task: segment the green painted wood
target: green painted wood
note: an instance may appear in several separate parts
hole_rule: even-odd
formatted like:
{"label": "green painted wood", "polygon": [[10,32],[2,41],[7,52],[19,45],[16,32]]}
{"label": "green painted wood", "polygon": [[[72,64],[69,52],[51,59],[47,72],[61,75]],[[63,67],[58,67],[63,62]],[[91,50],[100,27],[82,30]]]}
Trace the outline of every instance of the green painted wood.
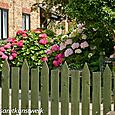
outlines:
{"label": "green painted wood", "polygon": [[76,115],[74,114],[79,115],[79,110],[80,96],[80,72],[76,70],[72,70],[74,71],[71,71],[71,81],[72,79],[71,86],[72,84],[71,89],[71,115]]}
{"label": "green painted wood", "polygon": [[62,67],[61,74],[61,115],[69,115],[69,71],[66,61]]}
{"label": "green painted wood", "polygon": [[[114,85],[113,94],[113,98],[114,106],[115,104],[115,72],[113,72]],[[114,112],[115,110],[115,106],[114,107]]]}
{"label": "green painted wood", "polygon": [[[14,109],[16,108],[18,111],[19,107],[19,68],[17,67],[12,67],[11,69],[12,73],[11,76],[11,80],[12,84],[11,82],[12,87],[11,85],[12,91],[12,96],[11,94],[12,98],[10,99],[12,99],[11,103],[12,101],[11,108]],[[12,113],[12,115],[16,115],[16,113]]]}
{"label": "green painted wood", "polygon": [[108,112],[111,111],[111,83],[112,77],[112,73],[108,65],[107,65],[104,71],[103,76],[103,113],[104,115]]}
{"label": "green painted wood", "polygon": [[51,103],[51,115],[59,115],[59,71],[57,70],[52,70],[51,73],[51,100],[52,98]]}
{"label": "green painted wood", "polygon": [[89,115],[89,111],[90,101],[90,74],[89,69],[87,65],[88,64],[85,64],[83,69],[82,76],[82,115]]}
{"label": "green painted wood", "polygon": [[93,90],[92,103],[92,115],[100,115],[100,111],[101,99],[101,73],[99,72],[94,72],[93,75]]}
{"label": "green painted wood", "polygon": [[[6,59],[5,61],[2,68],[2,109],[9,109],[9,84],[10,72],[10,68],[8,63]],[[2,115],[9,115],[9,113],[2,113]]]}
{"label": "green painted wood", "polygon": [[[29,91],[29,68],[26,60],[25,60],[22,66],[21,71],[21,108],[24,109],[28,109],[29,101],[28,103]],[[23,113],[26,114],[28,113]]]}
{"label": "green painted wood", "polygon": [[[39,107],[38,98],[39,100],[39,68],[35,68],[37,69],[32,69],[31,72],[31,109],[34,110],[38,109]],[[33,113],[30,115],[36,115],[39,113]]]}
{"label": "green painted wood", "polygon": [[49,97],[48,99],[49,95],[48,97],[49,93],[49,69],[46,62],[45,61],[42,67],[41,74],[41,107],[43,110],[43,111],[42,115],[48,115],[48,101]]}

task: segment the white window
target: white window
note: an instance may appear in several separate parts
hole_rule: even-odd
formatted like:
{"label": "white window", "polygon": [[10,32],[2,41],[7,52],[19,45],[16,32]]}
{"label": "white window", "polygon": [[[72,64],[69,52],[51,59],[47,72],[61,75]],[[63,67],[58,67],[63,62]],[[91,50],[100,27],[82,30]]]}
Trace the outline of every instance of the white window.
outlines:
{"label": "white window", "polygon": [[30,30],[30,15],[28,14],[24,14],[23,12],[22,17],[22,29],[25,30]]}
{"label": "white window", "polygon": [[0,9],[0,39],[7,39],[8,37],[8,10],[4,9]]}

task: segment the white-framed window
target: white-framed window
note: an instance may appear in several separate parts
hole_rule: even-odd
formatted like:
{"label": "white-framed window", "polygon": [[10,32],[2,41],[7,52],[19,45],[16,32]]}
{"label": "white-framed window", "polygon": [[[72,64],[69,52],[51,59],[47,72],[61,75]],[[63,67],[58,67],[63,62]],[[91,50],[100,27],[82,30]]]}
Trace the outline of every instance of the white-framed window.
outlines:
{"label": "white-framed window", "polygon": [[1,9],[0,7],[0,39],[7,39],[8,37],[8,10],[6,9]]}
{"label": "white-framed window", "polygon": [[30,15],[28,14],[23,13],[22,16],[22,29],[25,30],[30,30]]}

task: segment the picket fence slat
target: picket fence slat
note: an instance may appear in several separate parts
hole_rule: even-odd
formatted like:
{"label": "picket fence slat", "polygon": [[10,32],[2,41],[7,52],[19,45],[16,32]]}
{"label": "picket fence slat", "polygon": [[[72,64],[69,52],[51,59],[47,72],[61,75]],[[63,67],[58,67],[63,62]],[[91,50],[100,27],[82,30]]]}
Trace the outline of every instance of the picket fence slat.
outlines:
{"label": "picket fence slat", "polygon": [[51,73],[51,115],[59,115],[59,70],[52,70]]}
{"label": "picket fence slat", "polygon": [[79,115],[79,110],[80,96],[80,72],[75,70],[74,70],[72,71],[71,72],[71,79],[72,83],[70,84],[72,84],[71,89],[71,115],[76,115],[74,114]]}
{"label": "picket fence slat", "polygon": [[[115,72],[113,72],[114,85],[113,94],[113,100],[114,106],[115,104]],[[114,107],[114,112],[115,110],[115,106]]]}
{"label": "picket fence slat", "polygon": [[66,61],[62,67],[61,74],[61,115],[69,115],[69,71]]}
{"label": "picket fence slat", "polygon": [[89,69],[87,64],[85,64],[83,69],[82,76],[82,115],[89,115],[89,111],[90,101],[90,74]]}
{"label": "picket fence slat", "polygon": [[[37,69],[31,69],[31,110],[35,110],[39,108],[39,101],[38,103],[39,97],[39,68],[35,68]],[[31,115],[36,115],[39,113],[31,113]]]}
{"label": "picket fence slat", "polygon": [[92,103],[92,115],[100,115],[100,112],[101,108],[100,110],[101,100],[101,73],[99,72],[94,72],[93,75],[93,90]]}
{"label": "picket fence slat", "polygon": [[103,76],[103,113],[104,115],[108,112],[111,111],[111,83],[112,77],[112,73],[108,65],[107,65],[104,71]]}
{"label": "picket fence slat", "polygon": [[[12,98],[11,105],[12,110],[16,108],[18,111],[19,107],[19,68],[17,67],[13,67],[11,68],[12,72],[11,77],[12,85],[11,83],[12,93],[11,98],[12,96],[11,100]],[[16,113],[12,113],[12,115],[16,115]]]}
{"label": "picket fence slat", "polygon": [[[2,109],[9,109],[9,84],[10,72],[9,74],[10,70],[9,65],[6,59],[5,61],[2,68]],[[10,113],[2,113],[2,115],[7,115]]]}
{"label": "picket fence slat", "polygon": [[[103,115],[107,115],[105,114],[111,111],[111,105],[112,79],[112,73],[108,65],[106,67],[104,71],[102,77],[100,72],[93,72],[92,76],[91,77],[89,69],[87,65],[88,64],[85,64],[81,75],[79,70],[73,70],[72,69],[71,74],[66,62],[62,65],[61,71],[58,70],[60,69],[52,70],[51,71],[51,106],[49,106],[49,101],[50,103],[49,96],[50,96],[49,91],[49,84],[50,86],[49,77],[50,77],[49,70],[48,66],[46,62],[44,62],[41,70],[41,74],[39,71],[39,67],[37,68],[31,69],[31,71],[29,71],[29,67],[27,61],[25,60],[23,64],[21,70],[21,74],[18,67],[11,67],[11,70],[10,68],[7,60],[5,60],[5,61],[2,68],[2,102],[1,100],[2,105],[1,108],[4,109],[10,109],[9,103],[10,105],[11,103],[11,109],[15,109],[16,107],[17,111],[20,108],[26,111],[29,107],[29,101],[31,101],[31,105],[30,108],[32,111],[38,109],[42,108],[44,112],[39,115],[60,115],[60,109],[61,111],[61,115],[69,115],[70,111],[71,111],[71,115],[89,115],[92,110],[92,115],[102,115],[101,112],[101,101],[103,105]],[[115,72],[113,72],[114,83],[113,81],[114,87],[113,91],[114,97],[113,95],[114,104],[115,106]],[[19,85],[21,84],[21,108],[19,105],[20,105],[19,100],[20,99],[19,94]],[[90,77],[94,78],[93,79],[92,84],[93,84],[91,89],[92,93],[90,93],[90,79],[92,80]],[[11,96],[9,92],[10,88],[9,82],[10,80],[10,70],[11,72]],[[71,96],[71,108],[69,108],[69,93]],[[103,97],[101,97],[102,89],[101,91],[102,85],[102,79],[103,81]],[[59,95],[60,91],[59,88],[61,88],[61,102],[59,99]],[[29,95],[29,83],[31,83],[31,92]],[[71,85],[69,85],[69,79],[71,76]],[[2,113],[2,115],[9,115],[9,113]],[[24,111],[20,114],[25,115],[29,113],[23,113]],[[30,115],[36,115],[39,113],[33,113]],[[92,98],[90,98],[90,94],[92,94]],[[61,109],[59,107],[60,103],[61,103]],[[90,105],[91,103],[92,107],[91,111]],[[14,115],[17,113],[13,113],[10,115]],[[30,75],[31,72],[31,79],[29,79]],[[61,78],[61,82],[60,83],[59,78]],[[40,107],[39,102],[40,100],[41,105]],[[21,77],[21,83],[20,82],[20,75]],[[39,89],[41,89],[41,92],[39,92]],[[81,105],[82,103],[82,109],[80,105]],[[81,96],[80,98],[80,94],[81,92]],[[11,98],[11,102],[10,104],[10,100]],[[80,99],[82,99],[81,103]],[[31,80],[31,82],[28,81]],[[40,88],[38,87],[41,86]]]}
{"label": "picket fence slat", "polygon": [[[29,96],[29,68],[26,60],[25,60],[22,66],[21,71],[21,109],[28,109],[29,105],[29,98],[28,100]],[[28,113],[23,113],[26,114]]]}
{"label": "picket fence slat", "polygon": [[43,64],[41,72],[41,107],[43,110],[43,111],[42,115],[48,115],[49,113],[48,109],[49,109],[48,103],[49,97],[48,98],[49,92],[49,69],[46,62],[44,63]]}

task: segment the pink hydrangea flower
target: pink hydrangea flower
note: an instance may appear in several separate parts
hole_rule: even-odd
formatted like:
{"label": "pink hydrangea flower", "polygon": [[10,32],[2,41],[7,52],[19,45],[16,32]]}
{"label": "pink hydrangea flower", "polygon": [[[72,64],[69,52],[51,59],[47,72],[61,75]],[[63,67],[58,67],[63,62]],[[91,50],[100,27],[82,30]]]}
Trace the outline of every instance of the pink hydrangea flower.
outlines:
{"label": "pink hydrangea flower", "polygon": [[27,31],[25,30],[18,30],[16,33],[17,35],[26,34]]}
{"label": "pink hydrangea flower", "polygon": [[85,41],[81,43],[80,45],[81,49],[82,47],[83,49],[88,47],[90,45],[86,42],[88,41]]}
{"label": "pink hydrangea flower", "polygon": [[47,38],[47,34],[40,34],[39,37],[45,39],[43,38]]}
{"label": "pink hydrangea flower", "polygon": [[61,42],[60,46],[60,50],[62,50],[66,48],[66,44],[62,42]]}
{"label": "pink hydrangea flower", "polygon": [[23,40],[21,40],[17,42],[17,46],[20,47],[24,46],[23,45]]}
{"label": "pink hydrangea flower", "polygon": [[13,60],[14,59],[12,55],[10,55],[9,58],[9,60]]}
{"label": "pink hydrangea flower", "polygon": [[48,55],[52,53],[52,50],[51,49],[47,49],[46,54]]}
{"label": "pink hydrangea flower", "polygon": [[64,54],[60,53],[61,54],[57,54],[55,57],[55,59],[60,59],[64,58]]}
{"label": "pink hydrangea flower", "polygon": [[17,53],[15,52],[12,53],[13,58],[16,58],[17,57]]}
{"label": "pink hydrangea flower", "polygon": [[73,50],[71,48],[68,48],[66,51],[65,49],[64,56],[67,57],[73,54]]}
{"label": "pink hydrangea flower", "polygon": [[67,39],[65,42],[66,45],[72,44],[72,39]]}
{"label": "pink hydrangea flower", "polygon": [[5,45],[4,48],[6,49],[11,48],[11,44],[9,43]]}
{"label": "pink hydrangea flower", "polygon": [[75,49],[79,47],[79,43],[73,43],[71,47],[73,48],[71,49]]}
{"label": "pink hydrangea flower", "polygon": [[5,51],[4,47],[0,47],[0,51],[4,52]]}
{"label": "pink hydrangea flower", "polygon": [[42,57],[41,59],[43,62],[48,61],[48,58],[46,57]]}
{"label": "pink hydrangea flower", "polygon": [[43,31],[40,29],[35,29],[34,32],[39,34],[40,33]]}
{"label": "pink hydrangea flower", "polygon": [[8,42],[14,43],[17,42],[15,38],[8,38],[7,41]]}
{"label": "pink hydrangea flower", "polygon": [[47,39],[43,38],[44,39],[40,39],[39,43],[43,45],[46,45],[48,43]]}
{"label": "pink hydrangea flower", "polygon": [[8,56],[4,54],[3,53],[1,58],[3,59],[7,59],[8,57]]}
{"label": "pink hydrangea flower", "polygon": [[54,44],[51,48],[52,52],[59,51],[60,49],[60,47],[56,44]]}
{"label": "pink hydrangea flower", "polygon": [[62,64],[63,60],[63,58],[59,58],[58,60],[59,64]]}
{"label": "pink hydrangea flower", "polygon": [[25,38],[27,37],[27,34],[23,33],[25,34],[22,34],[22,37]]}
{"label": "pink hydrangea flower", "polygon": [[0,56],[4,54],[1,50],[0,52]]}
{"label": "pink hydrangea flower", "polygon": [[54,66],[57,67],[61,64],[56,60],[54,60],[53,63]]}

